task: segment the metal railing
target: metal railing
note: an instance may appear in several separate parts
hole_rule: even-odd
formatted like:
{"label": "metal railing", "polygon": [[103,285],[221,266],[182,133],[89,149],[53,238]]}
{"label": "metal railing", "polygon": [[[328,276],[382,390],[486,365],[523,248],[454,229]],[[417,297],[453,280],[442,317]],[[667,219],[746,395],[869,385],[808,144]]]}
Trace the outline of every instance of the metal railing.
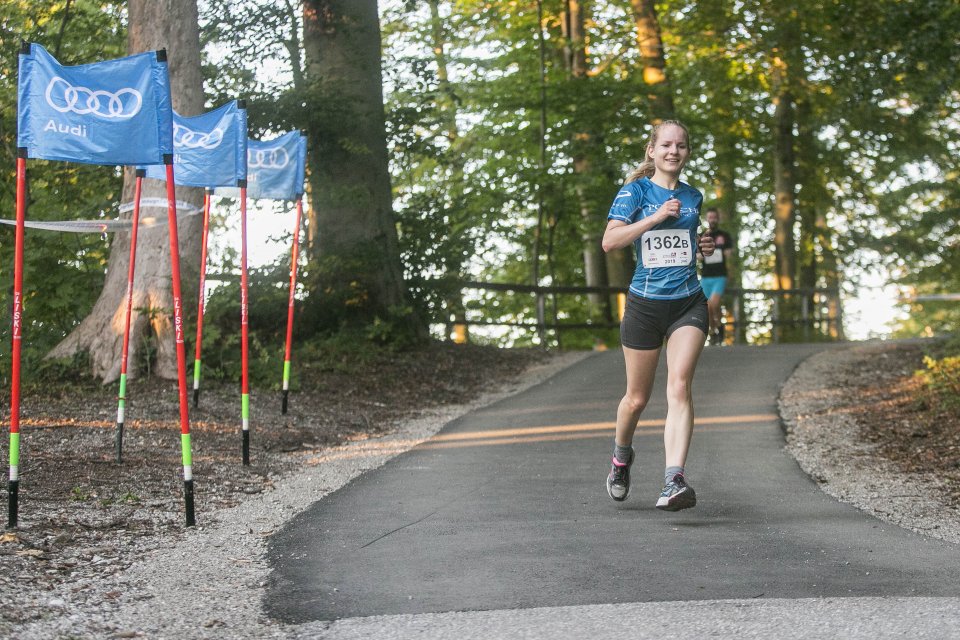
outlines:
{"label": "metal railing", "polygon": [[[531,296],[535,317],[534,321],[516,320],[516,313],[503,313],[511,318],[497,317],[495,310],[484,307],[478,310],[479,301],[471,300],[472,309],[451,315],[444,321],[447,336],[454,336],[454,342],[468,341],[468,326],[495,326],[516,328],[535,332],[541,345],[547,345],[547,332],[554,331],[556,336],[565,331],[597,329],[615,329],[619,327],[626,301],[627,287],[607,286],[530,285],[530,284],[463,281],[452,286],[447,281],[442,287],[451,293],[459,290],[459,299],[463,300],[463,291],[488,291]],[[756,289],[728,287],[723,297],[724,323],[732,343],[798,341],[843,339],[842,307],[839,301],[839,291],[835,288]],[[555,301],[558,296],[598,296],[603,301],[595,306],[599,309],[589,321],[559,321],[557,312],[549,319],[548,301]],[[239,276],[227,273],[209,273],[206,280],[235,281]],[[562,305],[554,304],[554,310],[562,309]]]}
{"label": "metal railing", "polygon": [[[464,290],[494,291],[531,296],[536,318],[534,322],[498,317],[493,309],[482,308],[482,317],[477,317],[477,300],[471,301],[472,308],[449,320],[447,334],[465,342],[469,326],[499,326],[520,328],[535,331],[541,344],[547,345],[547,333],[583,329],[613,329],[619,327],[625,305],[627,288],[610,286],[542,286],[523,284],[467,281],[460,284],[461,296]],[[723,296],[725,311],[724,324],[734,343],[755,341],[761,334],[768,342],[795,341],[842,339],[842,307],[839,301],[839,290],[834,288],[803,288],[776,290],[764,289],[728,288]],[[556,316],[548,319],[548,300],[564,295],[612,296],[616,298],[616,320],[610,314],[607,319],[593,319],[589,321],[560,321]],[[601,318],[606,314],[598,313]]]}

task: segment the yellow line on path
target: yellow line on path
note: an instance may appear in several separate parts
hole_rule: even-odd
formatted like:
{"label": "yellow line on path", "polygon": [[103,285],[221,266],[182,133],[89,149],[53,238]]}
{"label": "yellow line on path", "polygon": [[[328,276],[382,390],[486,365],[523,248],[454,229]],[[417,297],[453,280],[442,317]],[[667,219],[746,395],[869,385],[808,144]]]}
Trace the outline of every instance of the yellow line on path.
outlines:
{"label": "yellow line on path", "polygon": [[[466,432],[437,435],[430,439],[431,443],[439,442],[481,439],[494,439],[510,437],[590,431],[611,431],[616,427],[614,422],[600,422],[566,425],[533,427]],[[695,419],[695,428],[726,424],[737,424],[773,421],[779,418],[774,414],[748,414],[750,415],[729,416]],[[663,419],[639,420],[638,427],[660,427],[663,423]]]}
{"label": "yellow line on path", "polygon": [[[433,450],[470,447],[565,441],[582,439],[611,437],[615,426],[613,422],[579,424],[476,431],[450,434],[440,434],[420,443],[409,439],[404,439],[355,443],[326,451],[307,460],[307,464],[318,464],[334,460],[390,456],[406,451],[413,447]],[[775,421],[780,418],[775,414],[748,414],[736,416],[723,416],[702,418],[695,421],[695,429],[713,432],[730,432],[748,430],[751,424]],[[639,420],[636,435],[641,437],[662,435],[663,419]]]}

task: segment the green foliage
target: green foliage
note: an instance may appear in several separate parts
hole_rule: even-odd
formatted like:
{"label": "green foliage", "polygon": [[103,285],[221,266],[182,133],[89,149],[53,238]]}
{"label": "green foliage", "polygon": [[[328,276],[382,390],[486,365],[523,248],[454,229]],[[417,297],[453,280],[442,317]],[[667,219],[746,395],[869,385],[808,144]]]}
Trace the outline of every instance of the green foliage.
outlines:
{"label": "green foliage", "polygon": [[[406,320],[413,311],[408,307],[390,309],[389,314],[375,317],[371,322],[354,324],[342,312],[363,304],[364,296],[358,287],[354,298],[332,299],[321,291],[296,302],[294,329],[294,388],[299,384],[297,370],[303,367],[324,367],[341,368],[340,359],[351,363],[362,362],[373,352],[407,347],[418,343],[411,336]],[[251,383],[261,388],[279,389],[282,379],[288,308],[287,265],[282,261],[278,264],[250,270],[248,280],[249,318],[248,366]],[[240,321],[240,284],[238,277],[216,287],[209,295],[205,306],[202,349],[203,377],[223,381],[240,381],[242,370]],[[194,335],[188,336],[187,353],[195,353]],[[306,272],[309,280],[316,271],[312,269]]]}
{"label": "green foliage", "polygon": [[311,379],[310,371],[328,371],[348,375],[371,369],[379,359],[389,355],[396,348],[391,345],[381,345],[369,340],[365,333],[352,329],[345,329],[341,331],[325,334],[318,334],[297,345],[297,360],[300,364],[296,367],[306,371],[304,378]]}
{"label": "green foliage", "polygon": [[368,340],[381,345],[391,345],[397,348],[413,347],[420,341],[415,333],[411,332],[409,320],[413,313],[413,308],[408,305],[389,306],[384,316],[374,316],[372,321],[367,326],[366,335]]}
{"label": "green foliage", "polygon": [[327,334],[352,329],[363,331],[375,340],[396,342],[398,346],[404,346],[421,340],[416,328],[419,324],[419,310],[406,305],[392,305],[383,310],[371,292],[377,290],[379,284],[371,280],[379,276],[366,268],[373,260],[366,254],[377,249],[371,246],[364,251],[358,251],[349,256],[327,256],[310,261],[303,271],[300,281],[307,292],[302,307],[300,326],[309,328],[307,335]]}
{"label": "green foliage", "polygon": [[[287,287],[278,284],[279,266],[250,270],[248,278],[248,374],[253,384],[279,390],[282,379],[287,318]],[[238,278],[215,288],[209,295],[205,307],[202,343],[203,378],[227,381],[240,381],[242,376],[240,285]],[[195,333],[187,346],[189,354],[195,352]]]}
{"label": "green foliage", "polygon": [[924,385],[926,398],[930,403],[948,410],[960,409],[960,354],[936,359],[929,356],[924,356],[924,362],[926,369],[918,371],[917,375]]}

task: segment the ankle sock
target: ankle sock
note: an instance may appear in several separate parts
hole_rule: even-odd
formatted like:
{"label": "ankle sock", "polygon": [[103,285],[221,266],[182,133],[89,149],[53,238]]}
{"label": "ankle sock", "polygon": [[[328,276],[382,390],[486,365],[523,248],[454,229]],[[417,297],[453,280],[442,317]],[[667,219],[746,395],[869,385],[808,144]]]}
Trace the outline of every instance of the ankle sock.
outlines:
{"label": "ankle sock", "polygon": [[630,464],[632,457],[632,446],[630,445],[623,446],[615,443],[614,454],[613,454],[618,463],[625,464]]}
{"label": "ankle sock", "polygon": [[668,466],[665,470],[665,484],[669,483],[673,478],[677,474],[684,475],[684,467],[680,466]]}

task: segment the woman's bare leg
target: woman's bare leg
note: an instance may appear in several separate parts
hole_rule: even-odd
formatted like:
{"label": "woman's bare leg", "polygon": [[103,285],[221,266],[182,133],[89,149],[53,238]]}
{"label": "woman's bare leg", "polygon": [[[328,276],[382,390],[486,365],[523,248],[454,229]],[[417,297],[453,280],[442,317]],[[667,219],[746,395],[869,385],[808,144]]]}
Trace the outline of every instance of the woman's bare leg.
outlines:
{"label": "woman's bare leg", "polygon": [[666,466],[684,467],[693,431],[694,415],[692,400],[692,383],[696,365],[704,345],[706,336],[702,330],[692,326],[683,326],[674,331],[666,344],[668,373],[667,390],[668,410],[665,424],[664,437]]}
{"label": "woman's bare leg", "polygon": [[638,421],[649,400],[661,349],[639,350],[623,347],[624,358],[626,365],[627,388],[625,394],[619,404],[617,412],[616,431],[616,445],[627,446],[631,444]]}

